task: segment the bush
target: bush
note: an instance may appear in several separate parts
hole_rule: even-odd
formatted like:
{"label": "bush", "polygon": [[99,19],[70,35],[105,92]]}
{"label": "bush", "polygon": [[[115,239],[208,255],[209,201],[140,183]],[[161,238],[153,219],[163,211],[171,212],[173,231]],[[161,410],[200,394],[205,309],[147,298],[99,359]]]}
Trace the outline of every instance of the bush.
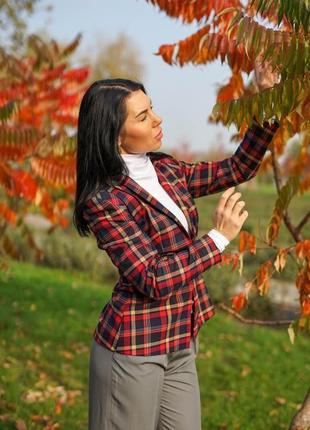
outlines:
{"label": "bush", "polygon": [[21,235],[19,231],[9,230],[8,234],[18,252],[20,261],[25,261],[44,266],[74,271],[74,270],[87,272],[92,280],[101,282],[106,281],[114,282],[118,277],[118,271],[106,253],[98,248],[94,237],[88,237],[82,238],[76,234],[65,231],[56,230],[51,234],[44,232],[33,232],[36,244],[43,252],[43,258],[39,261],[36,260],[35,252]]}

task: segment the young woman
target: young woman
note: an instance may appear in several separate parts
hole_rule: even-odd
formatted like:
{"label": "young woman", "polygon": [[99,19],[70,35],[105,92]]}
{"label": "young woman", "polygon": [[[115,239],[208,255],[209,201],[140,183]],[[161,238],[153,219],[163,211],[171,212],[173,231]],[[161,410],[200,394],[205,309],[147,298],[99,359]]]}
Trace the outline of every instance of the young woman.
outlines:
{"label": "young woman", "polygon": [[[237,236],[248,215],[239,192],[235,192],[234,187],[254,177],[271,140],[279,124],[265,121],[263,127],[254,120],[233,157],[218,161],[185,162],[159,151],[163,136],[161,125],[163,121],[154,111],[143,84],[125,79],[107,79],[94,82],[87,90],[81,102],[78,124],[77,171],[76,200],[74,222],[80,235],[94,234],[99,248],[106,251],[119,273],[119,278],[113,288],[111,297],[101,311],[93,336],[89,367],[89,430],[117,429],[122,430],[201,430],[201,416],[200,395],[195,360],[198,350],[198,332],[202,324],[214,315],[215,311],[202,274],[209,268],[221,262],[221,255],[226,245]],[[213,228],[198,239],[198,215],[194,199],[223,191],[213,217]]]}

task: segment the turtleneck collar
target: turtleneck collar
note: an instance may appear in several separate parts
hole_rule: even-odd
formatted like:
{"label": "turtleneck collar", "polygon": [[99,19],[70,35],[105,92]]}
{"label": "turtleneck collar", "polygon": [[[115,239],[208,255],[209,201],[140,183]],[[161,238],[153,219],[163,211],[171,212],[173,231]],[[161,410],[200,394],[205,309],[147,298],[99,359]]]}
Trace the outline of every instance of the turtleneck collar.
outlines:
{"label": "turtleneck collar", "polygon": [[157,179],[157,175],[149,156],[145,151],[144,153],[130,154],[121,154],[122,157],[128,168],[130,177],[135,180],[148,180]]}

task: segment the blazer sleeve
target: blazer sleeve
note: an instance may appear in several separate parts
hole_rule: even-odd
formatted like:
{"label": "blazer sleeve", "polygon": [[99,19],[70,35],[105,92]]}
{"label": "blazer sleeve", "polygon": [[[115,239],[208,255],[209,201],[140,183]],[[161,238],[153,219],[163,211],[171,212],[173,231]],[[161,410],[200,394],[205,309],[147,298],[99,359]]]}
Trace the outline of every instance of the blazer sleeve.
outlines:
{"label": "blazer sleeve", "polygon": [[185,177],[188,189],[192,197],[196,198],[222,191],[232,186],[240,184],[247,181],[255,176],[265,153],[276,131],[280,125],[278,121],[270,124],[266,121],[263,123],[263,127],[258,123],[254,117],[252,121],[251,127],[248,128],[240,145],[232,156],[221,161],[200,161],[195,163],[191,163],[180,160],[177,160],[182,172]]}
{"label": "blazer sleeve", "polygon": [[[124,277],[138,290],[145,295],[155,300],[161,300],[166,299],[193,280],[201,275],[201,273],[222,260],[221,254],[211,237],[206,234],[194,241],[186,248],[173,252],[164,254],[159,252],[154,246],[150,237],[141,230],[122,201],[110,193],[100,191],[87,202],[83,215],[90,229],[97,239],[97,246],[101,249],[106,251],[113,263],[118,269],[120,274]],[[108,193],[109,197],[104,195]]]}

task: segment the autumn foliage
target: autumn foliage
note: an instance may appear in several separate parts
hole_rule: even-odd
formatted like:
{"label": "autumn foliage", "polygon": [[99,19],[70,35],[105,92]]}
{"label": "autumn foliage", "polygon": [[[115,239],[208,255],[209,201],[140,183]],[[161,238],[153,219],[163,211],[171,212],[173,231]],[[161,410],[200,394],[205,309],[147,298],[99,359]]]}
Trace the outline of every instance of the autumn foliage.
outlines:
{"label": "autumn foliage", "polygon": [[[230,67],[231,75],[229,82],[218,89],[216,103],[209,118],[210,122],[221,122],[226,125],[234,124],[239,132],[232,138],[237,141],[242,138],[254,115],[261,125],[264,121],[276,117],[280,124],[261,166],[261,171],[272,171],[278,195],[265,234],[265,238],[257,238],[245,231],[240,232],[238,250],[234,253],[224,253],[222,265],[230,265],[242,275],[244,253],[256,254],[258,240],[263,241],[266,245],[274,250],[274,257],[261,264],[257,270],[254,278],[244,282],[244,290],[232,298],[232,307],[238,312],[248,304],[250,290],[256,291],[261,295],[268,294],[270,280],[275,272],[281,272],[292,259],[299,268],[295,283],[300,295],[300,318],[292,323],[289,328],[290,339],[294,342],[294,335],[300,328],[307,328],[310,332],[310,241],[303,237],[302,231],[309,219],[310,212],[306,213],[297,225],[293,224],[289,214],[291,201],[294,195],[303,196],[310,186],[309,160],[310,134],[310,87],[309,24],[310,14],[309,5],[307,1],[273,0],[254,0],[242,3],[235,0],[145,0],[154,5],[171,17],[180,19],[185,23],[197,22],[201,26],[196,32],[185,39],[177,42],[161,45],[156,54],[172,66],[183,66],[188,63],[196,65],[207,64],[219,59]],[[277,72],[281,78],[278,83],[269,88],[260,89],[255,81],[255,62],[258,58],[271,64],[273,71]],[[296,159],[282,171],[277,159],[285,153],[288,140],[297,133],[300,137],[300,151]],[[281,224],[290,232],[293,243],[284,248],[276,244]],[[246,85],[242,73],[249,75],[253,72],[254,78]]]}
{"label": "autumn foliage", "polygon": [[75,172],[76,132],[79,102],[84,92],[83,85],[89,73],[88,68],[69,68],[67,59],[79,44],[80,34],[71,43],[62,48],[53,40],[48,44],[35,35],[30,35],[27,50],[23,58],[18,58],[0,48],[1,73],[0,78],[0,183],[5,195],[1,195],[0,214],[0,238],[3,251],[16,258],[17,252],[6,231],[9,226],[14,227],[19,226],[30,247],[35,250],[40,259],[41,251],[37,247],[30,231],[22,220],[29,211],[37,211],[50,220],[54,228],[58,226],[65,227],[71,218],[65,212],[72,201],[75,188]]}

